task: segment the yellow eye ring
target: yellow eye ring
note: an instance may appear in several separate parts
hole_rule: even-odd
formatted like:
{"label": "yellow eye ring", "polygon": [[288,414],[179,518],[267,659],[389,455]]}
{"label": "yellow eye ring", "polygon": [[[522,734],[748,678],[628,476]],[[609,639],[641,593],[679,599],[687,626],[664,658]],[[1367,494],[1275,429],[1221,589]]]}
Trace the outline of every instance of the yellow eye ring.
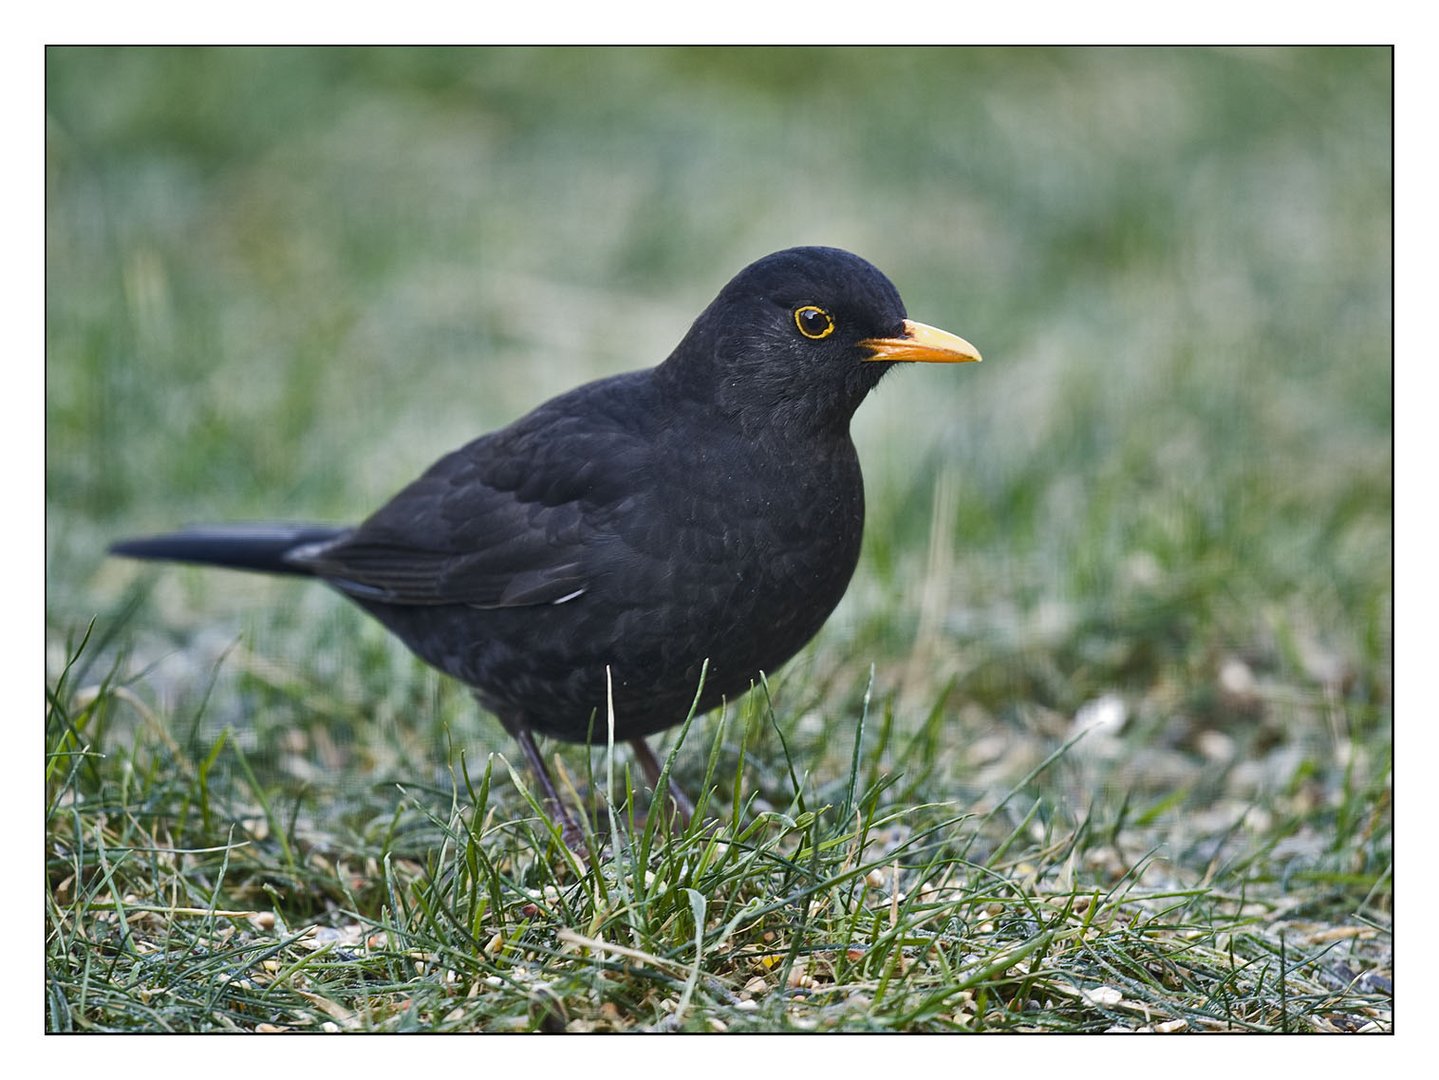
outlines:
{"label": "yellow eye ring", "polygon": [[826,310],[814,305],[806,305],[794,310],[794,320],[797,328],[804,337],[813,340],[819,340],[828,337],[835,329],[835,322]]}

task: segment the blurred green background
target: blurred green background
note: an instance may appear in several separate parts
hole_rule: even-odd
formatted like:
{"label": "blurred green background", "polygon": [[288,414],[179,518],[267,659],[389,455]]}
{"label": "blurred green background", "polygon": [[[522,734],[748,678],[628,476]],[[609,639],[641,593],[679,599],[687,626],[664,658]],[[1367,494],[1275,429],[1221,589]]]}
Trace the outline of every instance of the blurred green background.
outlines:
{"label": "blurred green background", "polygon": [[[47,653],[51,679],[91,616],[146,674],[142,695],[170,708],[203,699],[214,663],[238,641],[375,722],[452,691],[429,681],[386,704],[398,656],[379,631],[321,589],[192,570],[147,576],[102,554],[113,538],[200,520],[360,518],[445,451],[583,380],[660,361],[726,280],[751,260],[794,243],[840,245],[871,259],[896,282],[913,316],[966,336],[984,352],[984,365],[897,372],[860,411],[855,430],[871,499],[865,554],[849,598],[798,669],[833,674],[853,696],[876,664],[880,691],[945,709],[956,743],[995,728],[1059,738],[1083,706],[1116,694],[1140,742],[1190,760],[1235,764],[1280,746],[1329,759],[1336,744],[1388,738],[1391,657],[1391,55],[1387,49],[58,49],[47,58]],[[253,710],[215,696],[218,720],[254,724]],[[1144,758],[1130,772],[1162,784],[1166,773]]]}

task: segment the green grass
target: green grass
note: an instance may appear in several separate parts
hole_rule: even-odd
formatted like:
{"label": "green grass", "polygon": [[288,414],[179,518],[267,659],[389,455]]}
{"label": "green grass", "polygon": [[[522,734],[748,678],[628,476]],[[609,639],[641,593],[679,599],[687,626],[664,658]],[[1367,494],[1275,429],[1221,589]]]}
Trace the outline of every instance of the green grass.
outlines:
{"label": "green grass", "polygon": [[[48,1030],[348,1030],[1389,1030],[1392,1025],[1392,479],[1390,69],[1386,50],[589,51],[52,49],[47,70],[47,1023]],[[984,365],[897,373],[864,406],[855,424],[870,500],[864,557],[847,599],[814,644],[759,691],[691,724],[672,768],[713,824],[672,837],[653,826],[622,751],[549,746],[610,839],[593,867],[563,851],[499,725],[340,599],[315,586],[179,568],[141,571],[102,556],[113,538],[196,520],[358,518],[446,450],[584,379],[660,360],[729,274],[770,249],[815,242],[852,247],[891,274],[915,316],[975,341]]]}

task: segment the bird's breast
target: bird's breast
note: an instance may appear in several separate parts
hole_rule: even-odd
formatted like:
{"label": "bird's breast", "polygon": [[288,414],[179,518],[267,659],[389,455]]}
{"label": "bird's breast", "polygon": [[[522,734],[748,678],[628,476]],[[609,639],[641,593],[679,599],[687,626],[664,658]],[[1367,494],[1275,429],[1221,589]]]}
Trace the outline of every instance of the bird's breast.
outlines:
{"label": "bird's breast", "polygon": [[718,634],[780,637],[787,648],[804,644],[789,639],[800,634],[806,640],[840,600],[857,563],[864,521],[864,487],[853,447],[847,438],[834,444],[802,447],[744,446],[692,446],[664,462],[664,525],[654,540],[669,543],[667,579],[675,602],[704,612]]}

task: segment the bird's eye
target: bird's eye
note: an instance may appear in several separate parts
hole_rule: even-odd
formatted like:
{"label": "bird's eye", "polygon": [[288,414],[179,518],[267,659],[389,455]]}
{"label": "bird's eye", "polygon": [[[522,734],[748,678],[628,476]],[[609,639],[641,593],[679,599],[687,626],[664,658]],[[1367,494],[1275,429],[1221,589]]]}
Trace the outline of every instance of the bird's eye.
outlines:
{"label": "bird's eye", "polygon": [[830,335],[836,327],[832,318],[823,308],[812,305],[799,307],[794,313],[795,323],[800,333],[807,338],[814,340],[822,339]]}

